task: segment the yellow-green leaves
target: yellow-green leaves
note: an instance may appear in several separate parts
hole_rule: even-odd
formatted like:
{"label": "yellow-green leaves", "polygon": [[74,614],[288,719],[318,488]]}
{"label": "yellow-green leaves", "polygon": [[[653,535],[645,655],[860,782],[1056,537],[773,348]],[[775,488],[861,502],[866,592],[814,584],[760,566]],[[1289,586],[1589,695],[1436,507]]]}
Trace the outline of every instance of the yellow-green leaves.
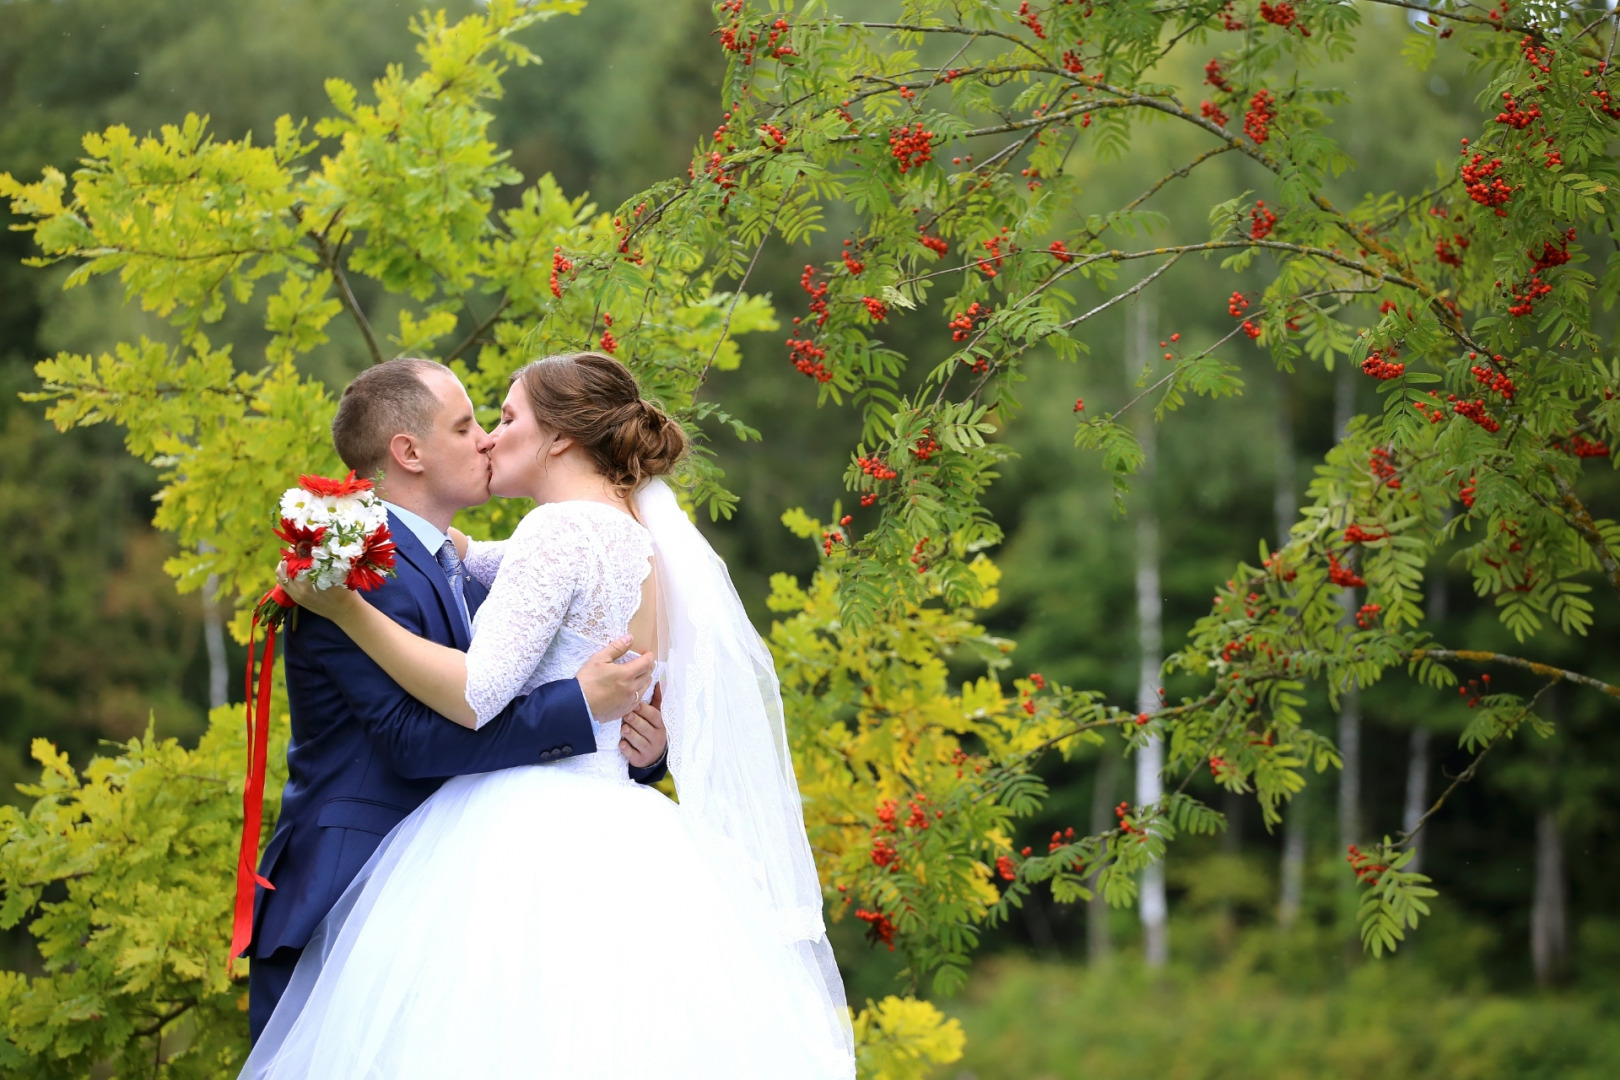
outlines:
{"label": "yellow-green leaves", "polygon": [[876,1003],[870,1002],[855,1019],[859,1072],[863,1080],[923,1080],[935,1074],[935,1066],[951,1064],[962,1057],[966,1037],[957,1019],[948,1019],[932,1004],[912,998],[902,998],[891,995]]}

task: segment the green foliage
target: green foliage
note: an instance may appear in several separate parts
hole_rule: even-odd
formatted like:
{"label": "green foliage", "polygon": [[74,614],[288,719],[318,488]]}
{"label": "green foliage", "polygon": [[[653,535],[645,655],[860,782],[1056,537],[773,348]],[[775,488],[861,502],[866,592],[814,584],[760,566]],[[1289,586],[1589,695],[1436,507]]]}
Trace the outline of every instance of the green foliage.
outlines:
{"label": "green foliage", "polygon": [[1599,1000],[1556,996],[1513,998],[1454,988],[1406,959],[1359,967],[1344,982],[1308,987],[1239,959],[1208,972],[1179,967],[1156,976],[1126,962],[1075,969],[1011,959],[987,964],[973,997],[951,1008],[969,1033],[964,1069],[983,1080],[1020,1080],[1024,1078],[1145,1080],[1169,1075],[1194,1080],[1243,1080],[1254,1077],[1310,1077],[1322,1080],[1439,1080],[1462,1076],[1484,1080],[1596,1080],[1620,1069],[1620,1047],[1611,1006]]}
{"label": "green foliage", "polygon": [[[237,707],[221,707],[196,750],[148,734],[130,741],[116,757],[98,757],[80,774],[43,738],[32,749],[43,768],[38,782],[21,789],[33,802],[28,809],[0,806],[0,929],[26,925],[45,963],[41,975],[0,970],[0,1069],[18,1079],[83,1077],[100,1063],[110,1063],[118,1076],[148,1075],[157,1060],[171,1077],[233,1076],[246,1054],[245,988],[228,977],[223,942],[228,941],[243,782],[244,730]],[[285,774],[286,713],[271,751],[272,770],[266,793],[267,818],[273,820]]]}
{"label": "green foliage", "polygon": [[[1436,555],[1447,544],[1520,641],[1593,626],[1592,581],[1620,594],[1616,524],[1591,510],[1588,464],[1616,448],[1620,370],[1600,307],[1620,295],[1620,272],[1583,267],[1612,237],[1614,116],[1596,105],[1614,80],[1577,21],[1518,26],[1446,9],[1447,45],[1472,56],[1491,112],[1505,93],[1540,107],[1546,131],[1487,122],[1460,165],[1450,144],[1431,150],[1438,186],[1334,201],[1351,156],[1330,136],[1354,100],[1322,75],[1356,46],[1361,6],[1309,0],[1294,5],[1310,36],[1242,10],[1243,32],[1227,34],[1225,5],[906,3],[899,23],[872,21],[862,5],[721,7],[724,122],[677,176],[602,214],[546,177],[525,188],[489,132],[505,69],[534,59],[513,35],[576,4],[496,1],[479,15],[418,18],[420,73],[393,66],[370,89],[328,82],[334,114],[311,124],[282,117],[268,142],[215,138],[197,115],[141,139],[117,125],[87,138],[80,170],[0,183],[46,260],[71,265],[70,287],[117,273],[128,298],[173,324],[172,340],[131,337],[101,356],[64,352],[38,368],[57,425],[118,424],[132,453],[163,471],[158,523],[181,544],[170,570],[186,589],[213,573],[246,604],[269,583],[268,506],[291,473],[332,469],[324,437],[332,396],[300,370],[346,324],[375,360],[397,349],[445,358],[487,410],[517,366],[541,352],[597,346],[616,351],[700,443],[684,479],[690,504],[722,517],[735,507],[704,432],[755,433],[704,395],[711,374],[739,367],[735,334],[777,329],[774,306],[747,291],[765,248],[845,231],[844,254],[809,264],[788,350],[820,402],[852,413],[844,482],[861,507],[825,526],[799,512],[787,522],[824,556],[809,583],[775,579],[773,634],[810,827],[834,906],[901,951],[912,986],[957,987],[981,935],[1044,884],[1063,902],[1087,898],[1091,874],[1110,903],[1131,903],[1137,875],[1179,835],[1221,827],[1186,787],[1206,770],[1227,791],[1254,793],[1268,822],[1337,752],[1302,722],[1309,691],[1339,694],[1408,672],[1433,689],[1456,682],[1423,621]],[[1235,569],[1167,667],[1196,688],[1151,716],[1108,707],[1101,692],[1034,678],[998,682],[1010,647],[977,624],[998,577],[983,553],[1004,536],[985,500],[1010,456],[1003,437],[1033,364],[1084,357],[1102,315],[1198,266],[1266,277],[1258,295],[1221,276],[1201,301],[1234,320],[1207,348],[1170,340],[1121,403],[1074,409],[1075,443],[1098,452],[1117,501],[1146,459],[1131,410],[1166,421],[1193,398],[1226,399],[1244,388],[1231,348],[1258,340],[1280,370],[1353,363],[1379,382],[1385,409],[1354,424],[1321,466],[1288,542]],[[1010,829],[1046,796],[1035,767],[1048,750],[1067,754],[1114,727],[1129,749],[1165,737],[1169,795],[1154,806],[1121,807],[1115,829],[1015,851]],[[1400,868],[1402,837],[1380,852],[1362,913],[1369,948],[1390,949],[1424,912],[1425,884]],[[1091,206],[1083,182],[1096,161],[1122,161],[1147,123],[1179,132],[1178,162],[1135,196]],[[1196,229],[1144,205],[1219,157],[1243,161],[1246,192],[1210,191]],[[865,1013],[865,1034],[950,1051],[944,1032],[910,1004]],[[1537,717],[1533,699],[1492,693],[1465,741],[1482,752]],[[210,343],[259,297],[268,342],[262,360]],[[517,507],[489,506],[465,521],[486,536],[510,529]],[[866,1058],[866,1068],[900,1075],[929,1051]],[[939,357],[896,341],[924,320]],[[958,687],[949,664],[988,671]],[[1538,6],[1523,18],[1573,18]]]}

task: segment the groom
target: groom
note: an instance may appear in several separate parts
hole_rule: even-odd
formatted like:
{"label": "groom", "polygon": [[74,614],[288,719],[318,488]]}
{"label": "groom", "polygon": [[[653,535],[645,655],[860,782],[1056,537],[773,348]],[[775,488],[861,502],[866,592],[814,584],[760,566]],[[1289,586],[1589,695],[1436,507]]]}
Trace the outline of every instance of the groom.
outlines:
{"label": "groom", "polygon": [[[256,1042],[284,992],[301,952],[316,928],[388,832],[450,777],[553,761],[596,750],[592,717],[625,717],[621,742],[634,779],[647,784],[663,777],[666,740],[661,716],[654,706],[637,704],[652,675],[652,656],[617,665],[632,640],[625,636],[591,658],[573,679],[544,684],[474,732],[442,717],[408,695],[331,622],[303,610],[286,636],[284,658],[292,726],[287,779],[277,826],[258,870],[275,888],[258,890],[250,945],[249,1012],[251,1036]],[[488,590],[465,573],[447,534],[454,512],[488,501],[490,438],[477,423],[469,397],[451,370],[430,360],[396,359],[366,369],[345,390],[332,426],[334,443],[343,462],[361,476],[379,475],[397,552],[396,574],[367,598],[401,625],[435,642],[465,650],[471,639],[471,618]]]}

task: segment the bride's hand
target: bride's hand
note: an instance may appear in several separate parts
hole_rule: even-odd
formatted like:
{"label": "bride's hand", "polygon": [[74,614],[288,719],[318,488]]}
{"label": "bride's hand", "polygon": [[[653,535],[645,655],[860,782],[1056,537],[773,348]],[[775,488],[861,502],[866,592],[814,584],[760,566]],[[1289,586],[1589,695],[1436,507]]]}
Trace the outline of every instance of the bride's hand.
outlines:
{"label": "bride's hand", "polygon": [[341,622],[343,617],[364,601],[353,590],[340,586],[322,590],[316,589],[310,581],[301,578],[289,580],[284,565],[277,565],[276,576],[283,589],[298,606],[335,622]]}

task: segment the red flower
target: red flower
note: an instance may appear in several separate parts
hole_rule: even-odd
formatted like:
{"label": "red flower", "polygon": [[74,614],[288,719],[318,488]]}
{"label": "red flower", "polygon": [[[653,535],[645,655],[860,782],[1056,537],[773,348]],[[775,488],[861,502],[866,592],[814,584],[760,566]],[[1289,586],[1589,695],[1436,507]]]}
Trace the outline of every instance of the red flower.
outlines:
{"label": "red flower", "polygon": [[299,486],[312,494],[323,497],[342,497],[370,490],[375,486],[370,480],[358,479],[352,469],[344,480],[338,480],[312,475],[300,475]]}
{"label": "red flower", "polygon": [[[327,531],[323,525],[312,528],[301,527],[285,517],[273,532],[289,546],[281,552],[290,579],[313,566],[313,549],[322,543]],[[323,478],[305,476],[304,480]]]}
{"label": "red flower", "polygon": [[354,561],[344,583],[347,588],[357,591],[369,591],[380,586],[386,578],[384,571],[392,569],[395,564],[396,546],[393,542],[391,533],[386,525],[382,525],[365,539],[362,551]]}

